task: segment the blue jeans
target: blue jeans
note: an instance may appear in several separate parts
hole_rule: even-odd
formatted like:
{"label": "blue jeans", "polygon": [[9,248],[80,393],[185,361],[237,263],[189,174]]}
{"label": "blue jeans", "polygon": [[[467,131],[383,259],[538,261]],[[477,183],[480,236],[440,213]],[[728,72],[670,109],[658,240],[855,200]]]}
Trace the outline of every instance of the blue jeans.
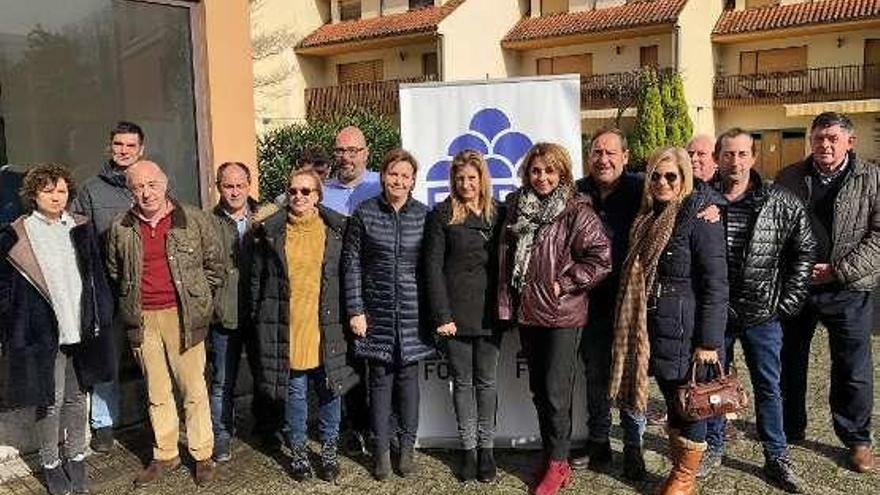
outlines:
{"label": "blue jeans", "polygon": [[214,433],[215,443],[227,443],[234,433],[234,393],[243,344],[240,331],[227,329],[218,326],[212,328],[210,333],[212,377],[210,389],[210,403],[212,424]]}
{"label": "blue jeans", "polygon": [[[725,339],[725,353],[720,353],[726,372],[730,369],[730,361],[722,358],[733,354],[730,350],[733,346],[736,338],[740,339],[753,390],[758,436],[763,445],[765,458],[774,459],[787,453],[787,444],[783,424],[783,413],[781,389],[781,365],[782,331],[780,323],[776,318],[759,325],[750,327],[735,333],[728,329]],[[711,449],[724,449],[724,437],[725,417],[711,418],[708,423],[706,439]]]}
{"label": "blue jeans", "polygon": [[308,403],[307,399],[310,380],[318,396],[318,424],[321,443],[334,442],[338,439],[341,416],[341,398],[333,393],[326,385],[326,380],[323,368],[319,367],[311,370],[290,370],[288,381],[288,391],[286,407],[286,425],[288,432],[288,438],[291,446],[300,446],[305,444],[307,436]]}
{"label": "blue jeans", "polygon": [[[584,329],[581,340],[581,357],[585,366],[586,382],[588,441],[602,443],[608,442],[612,423],[611,406],[609,391],[613,337],[613,324],[610,312],[597,310],[590,313],[590,321]],[[646,416],[641,412],[621,410],[620,417],[624,446],[640,447],[646,427]]]}

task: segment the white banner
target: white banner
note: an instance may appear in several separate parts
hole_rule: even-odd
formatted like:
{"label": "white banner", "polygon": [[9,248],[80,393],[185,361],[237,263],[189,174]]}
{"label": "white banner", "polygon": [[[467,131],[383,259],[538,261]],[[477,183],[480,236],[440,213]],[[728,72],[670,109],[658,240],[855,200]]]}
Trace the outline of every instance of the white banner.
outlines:
{"label": "white banner", "polygon": [[[476,149],[486,156],[492,177],[494,195],[501,199],[520,185],[518,172],[522,159],[530,147],[537,142],[554,142],[565,146],[571,155],[575,180],[582,174],[579,75],[558,76],[467,82],[405,84],[400,87],[401,134],[403,147],[414,154],[420,165],[413,196],[431,206],[442,201],[449,193],[449,166],[454,155],[465,149]],[[519,355],[519,341],[517,332],[508,332],[503,341],[497,379],[498,401],[496,447],[540,447],[540,438],[535,411],[528,385],[528,372],[525,359]],[[420,376],[421,399],[418,443],[420,447],[455,447],[459,445],[448,363],[441,359],[423,361]],[[583,373],[578,373],[573,400],[573,440],[585,438],[585,382]]]}

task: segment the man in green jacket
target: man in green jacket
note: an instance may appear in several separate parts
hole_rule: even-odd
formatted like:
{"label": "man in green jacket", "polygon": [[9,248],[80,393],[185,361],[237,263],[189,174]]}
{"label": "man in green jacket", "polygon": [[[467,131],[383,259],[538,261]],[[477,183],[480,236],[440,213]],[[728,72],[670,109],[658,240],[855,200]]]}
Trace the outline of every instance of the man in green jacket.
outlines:
{"label": "man in green jacket", "polygon": [[849,451],[849,463],[856,472],[871,472],[875,462],[871,447],[871,419],[873,406],[872,323],[872,291],[880,280],[880,167],[862,160],[854,154],[855,130],[850,118],[835,112],[827,112],[815,117],[809,135],[812,154],[803,161],[786,167],[778,175],[777,182],[792,191],[806,203],[817,242],[816,263],[813,267],[809,297],[803,311],[796,317],[783,321],[782,390],[784,401],[784,427],[789,444],[804,441],[807,422],[805,402],[810,345],[817,323],[821,322],[828,330],[831,362],[830,402],[834,432]]}
{"label": "man in green jacket", "polygon": [[215,469],[212,459],[213,437],[207,388],[204,377],[206,359],[204,342],[214,313],[214,293],[224,284],[225,270],[214,224],[206,212],[174,201],[168,197],[168,179],[157,163],[141,160],[126,171],[128,186],[134,197],[135,205],[111,225],[108,242],[108,273],[118,289],[118,311],[145,379],[149,406],[148,410],[154,434],[153,461],[134,479],[137,486],[147,485],[179,465],[178,440],[179,421],[172,383],[181,391],[185,412],[188,450],[196,462],[196,480],[200,485],[214,479]]}

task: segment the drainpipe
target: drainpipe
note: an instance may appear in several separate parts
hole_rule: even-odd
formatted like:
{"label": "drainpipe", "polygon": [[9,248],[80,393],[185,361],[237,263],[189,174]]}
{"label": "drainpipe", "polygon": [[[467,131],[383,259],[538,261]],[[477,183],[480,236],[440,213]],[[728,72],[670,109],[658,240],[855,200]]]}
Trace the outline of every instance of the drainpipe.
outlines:
{"label": "drainpipe", "polygon": [[679,72],[680,66],[680,32],[681,28],[677,21],[673,32],[673,69],[675,72]]}
{"label": "drainpipe", "polygon": [[444,81],[446,77],[444,50],[444,33],[437,33],[437,43],[436,41],[437,49],[438,71],[438,75],[437,77],[438,81]]}

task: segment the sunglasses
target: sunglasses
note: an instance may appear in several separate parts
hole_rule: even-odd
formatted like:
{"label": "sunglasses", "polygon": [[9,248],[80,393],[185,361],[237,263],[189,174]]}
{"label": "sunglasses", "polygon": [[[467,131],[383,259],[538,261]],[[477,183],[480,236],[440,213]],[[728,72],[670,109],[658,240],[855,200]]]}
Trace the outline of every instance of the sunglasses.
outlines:
{"label": "sunglasses", "polygon": [[289,188],[287,191],[288,195],[292,197],[298,194],[304,196],[309,196],[316,190],[309,188]]}
{"label": "sunglasses", "polygon": [[664,178],[668,184],[675,183],[679,177],[677,173],[671,172],[667,172],[662,174],[656,171],[652,173],[650,178],[652,182],[658,182],[662,178]]}

